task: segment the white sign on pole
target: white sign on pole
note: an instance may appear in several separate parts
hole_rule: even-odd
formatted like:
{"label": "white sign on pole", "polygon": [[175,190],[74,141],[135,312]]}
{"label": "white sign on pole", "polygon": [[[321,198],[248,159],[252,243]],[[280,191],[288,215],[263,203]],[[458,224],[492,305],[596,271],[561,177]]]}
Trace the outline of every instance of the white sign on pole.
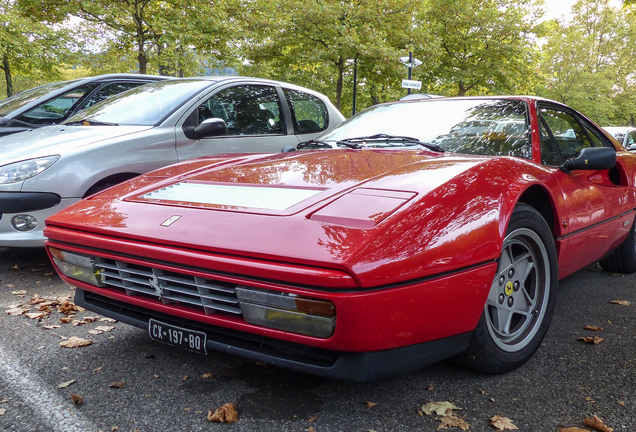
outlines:
{"label": "white sign on pole", "polygon": [[402,88],[413,89],[421,89],[422,84],[421,81],[403,79],[402,82]]}

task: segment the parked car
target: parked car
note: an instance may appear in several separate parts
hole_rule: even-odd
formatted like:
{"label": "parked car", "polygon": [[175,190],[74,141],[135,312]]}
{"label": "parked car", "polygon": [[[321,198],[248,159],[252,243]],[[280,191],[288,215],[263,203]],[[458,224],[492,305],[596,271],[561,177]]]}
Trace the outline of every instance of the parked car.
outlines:
{"label": "parked car", "polygon": [[636,128],[628,127],[603,127],[609,133],[620,143],[628,150],[636,150]]}
{"label": "parked car", "polygon": [[114,95],[144,84],[168,79],[168,77],[134,74],[108,74],[48,84],[25,91],[0,101],[0,136],[11,134],[41,127],[47,125],[60,124],[74,114],[99,102]]}
{"label": "parked car", "polygon": [[[149,173],[82,201],[46,220],[47,250],[63,280],[77,287],[75,302],[84,308],[148,330],[151,339],[203,353],[216,350],[287,368],[340,379],[367,381],[414,370],[448,357],[485,373],[504,373],[523,365],[539,348],[554,311],[558,280],[598,260],[607,271],[636,272],[635,194],[636,155],[626,152],[589,119],[564,105],[535,97],[436,98],[375,105],[315,140],[299,144],[296,151],[274,155],[221,155],[185,162]],[[498,124],[524,123],[523,133],[506,134],[506,128],[478,139],[449,132],[457,125],[478,120],[491,120]],[[575,132],[572,138],[558,135],[569,128]]]}
{"label": "parked car", "polygon": [[0,138],[0,247],[42,247],[44,242],[42,231],[45,218],[81,199],[103,189],[146,172],[177,162],[217,153],[279,152],[283,146],[296,145],[301,141],[315,137],[341,123],[345,119],[325,96],[305,88],[269,80],[235,77],[202,77],[156,82],[133,89],[90,107],[72,117],[62,125],[45,127],[15,136]]}

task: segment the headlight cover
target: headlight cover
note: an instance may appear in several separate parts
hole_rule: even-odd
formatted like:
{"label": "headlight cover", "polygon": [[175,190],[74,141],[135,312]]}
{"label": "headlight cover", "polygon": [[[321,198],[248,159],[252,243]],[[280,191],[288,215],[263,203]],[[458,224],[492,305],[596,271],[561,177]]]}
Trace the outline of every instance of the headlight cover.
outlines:
{"label": "headlight cover", "polygon": [[48,168],[61,157],[58,155],[25,160],[2,166],[0,166],[0,184],[16,183],[26,180],[39,174]]}

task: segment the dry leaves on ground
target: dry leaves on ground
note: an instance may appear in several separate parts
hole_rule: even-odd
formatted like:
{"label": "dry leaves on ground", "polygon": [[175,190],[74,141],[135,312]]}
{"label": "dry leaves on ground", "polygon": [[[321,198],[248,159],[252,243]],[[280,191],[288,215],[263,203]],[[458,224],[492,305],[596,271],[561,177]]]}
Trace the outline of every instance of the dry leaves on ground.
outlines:
{"label": "dry leaves on ground", "polygon": [[61,347],[70,348],[76,348],[86,346],[93,344],[93,341],[89,339],[85,339],[76,337],[73,336],[68,339],[59,343]]}
{"label": "dry leaves on ground", "polygon": [[226,403],[221,407],[217,409],[213,412],[210,409],[207,415],[207,420],[212,422],[232,423],[238,421],[238,413],[234,404],[232,403]]}
{"label": "dry leaves on ground", "polygon": [[83,402],[83,398],[79,395],[75,394],[71,394],[71,399],[74,405],[81,405]]}
{"label": "dry leaves on ground", "polygon": [[448,429],[450,427],[455,427],[459,428],[463,430],[468,430],[471,426],[461,418],[450,412],[449,414],[437,419],[442,423],[438,426],[438,430],[444,429]]}
{"label": "dry leaves on ground", "polygon": [[120,389],[124,387],[125,386],[125,382],[121,381],[119,382],[114,382],[109,385],[109,387],[114,388]]}
{"label": "dry leaves on ground", "polygon": [[366,401],[365,403],[364,401],[365,406],[369,408],[373,407],[377,405],[377,403],[375,402]]}
{"label": "dry leaves on ground", "polygon": [[75,381],[77,380],[71,380],[62,383],[58,385],[58,389],[62,389],[67,387],[77,382]]}
{"label": "dry leaves on ground", "polygon": [[506,417],[498,416],[500,415],[496,415],[490,418],[491,424],[493,426],[498,430],[502,431],[503,430],[518,430],[518,428],[513,424],[511,419]]}
{"label": "dry leaves on ground", "polygon": [[600,342],[604,339],[596,336],[592,337],[581,337],[576,340],[582,341],[589,344],[600,344]]}
{"label": "dry leaves on ground", "polygon": [[0,411],[0,416],[4,415],[5,414],[7,410],[3,408],[1,408]]}
{"label": "dry leaves on ground", "polygon": [[446,415],[447,410],[458,410],[462,409],[455,406],[455,405],[447,401],[441,402],[432,402],[422,406],[422,410],[425,414],[430,415],[434,414],[442,416]]}
{"label": "dry leaves on ground", "polygon": [[20,307],[16,307],[6,310],[7,314],[11,316],[18,316],[23,314],[29,311],[29,309],[27,308]]}
{"label": "dry leaves on ground", "polygon": [[112,331],[116,327],[112,326],[98,326],[93,329],[88,331],[89,334],[93,335],[97,335]]}
{"label": "dry leaves on ground", "polygon": [[206,379],[213,378],[213,373],[204,373],[202,376],[202,378]]}
{"label": "dry leaves on ground", "polygon": [[12,291],[11,294],[18,296],[24,296],[28,293],[27,292],[26,290],[20,290],[16,291]]}
{"label": "dry leaves on ground", "polygon": [[592,331],[600,331],[604,329],[601,327],[592,326],[588,325],[589,326],[585,326],[584,329]]}
{"label": "dry leaves on ground", "polygon": [[584,424],[597,430],[603,432],[613,432],[614,429],[605,425],[601,419],[598,416],[594,415],[593,417],[589,418],[585,418],[583,421]]}
{"label": "dry leaves on ground", "polygon": [[629,301],[623,300],[611,300],[613,301],[609,301],[609,303],[621,305],[626,306],[630,306],[631,303]]}

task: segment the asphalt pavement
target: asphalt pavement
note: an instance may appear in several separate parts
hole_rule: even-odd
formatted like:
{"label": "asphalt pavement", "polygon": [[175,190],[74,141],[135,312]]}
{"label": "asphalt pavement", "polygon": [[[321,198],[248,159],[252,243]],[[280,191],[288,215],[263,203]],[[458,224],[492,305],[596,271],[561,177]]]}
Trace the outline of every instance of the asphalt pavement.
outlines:
{"label": "asphalt pavement", "polygon": [[[489,420],[497,415],[508,418],[520,431],[555,432],[571,426],[593,431],[581,421],[595,415],[615,431],[636,431],[636,275],[609,274],[594,265],[561,281],[555,314],[548,334],[536,355],[520,369],[502,376],[481,375],[445,361],[413,373],[374,383],[346,383],[298,373],[214,352],[204,356],[150,341],[147,332],[124,324],[101,321],[90,311],[78,311],[71,319],[86,324],[60,323],[65,316],[52,305],[52,312],[42,319],[6,313],[36,296],[63,300],[74,293],[55,273],[42,249],[10,249],[0,254],[0,430],[19,431],[251,431],[435,431],[441,424],[439,415],[426,415],[421,408],[429,402],[449,401],[459,409],[452,411],[475,431],[497,431]],[[233,424],[211,423],[206,418],[208,412],[230,402],[236,405],[239,420]],[[91,345],[71,349],[59,346],[73,336],[94,341]],[[577,340],[581,337],[603,338],[597,345]],[[75,405],[70,396],[81,396],[82,404]],[[610,302],[617,300],[631,302],[629,306]],[[586,325],[603,329],[597,331],[585,330]],[[88,334],[100,327],[104,333]],[[29,313],[37,311],[37,306],[31,306]]]}

